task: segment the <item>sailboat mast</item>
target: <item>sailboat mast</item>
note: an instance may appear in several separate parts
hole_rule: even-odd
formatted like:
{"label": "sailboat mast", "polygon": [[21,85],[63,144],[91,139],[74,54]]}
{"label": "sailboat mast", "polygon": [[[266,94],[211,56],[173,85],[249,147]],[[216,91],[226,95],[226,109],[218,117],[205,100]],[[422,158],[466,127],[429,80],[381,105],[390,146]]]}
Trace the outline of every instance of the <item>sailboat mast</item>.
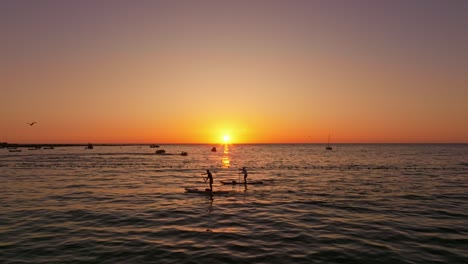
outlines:
{"label": "sailboat mast", "polygon": [[328,136],[328,140],[326,148],[326,150],[332,150],[332,147],[330,147],[330,133]]}

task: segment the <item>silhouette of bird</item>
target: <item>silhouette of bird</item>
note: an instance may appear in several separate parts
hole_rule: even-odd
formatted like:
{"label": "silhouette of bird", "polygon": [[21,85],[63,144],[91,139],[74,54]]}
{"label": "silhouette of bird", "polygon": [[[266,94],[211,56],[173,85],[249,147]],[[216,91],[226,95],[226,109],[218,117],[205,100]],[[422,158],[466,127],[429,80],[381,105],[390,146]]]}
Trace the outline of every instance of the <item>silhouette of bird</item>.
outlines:
{"label": "silhouette of bird", "polygon": [[38,122],[33,122],[31,123],[26,123],[29,124],[31,126],[32,126]]}

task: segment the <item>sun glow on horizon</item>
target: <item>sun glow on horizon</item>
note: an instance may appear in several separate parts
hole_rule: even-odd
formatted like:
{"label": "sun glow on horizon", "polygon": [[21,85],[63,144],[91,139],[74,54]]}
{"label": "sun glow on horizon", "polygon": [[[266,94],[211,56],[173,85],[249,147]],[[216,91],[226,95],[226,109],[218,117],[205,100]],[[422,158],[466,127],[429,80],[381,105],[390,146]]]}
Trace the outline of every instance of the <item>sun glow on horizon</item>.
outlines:
{"label": "sun glow on horizon", "polygon": [[231,139],[232,138],[228,135],[224,135],[223,138],[223,142],[226,144],[230,143]]}

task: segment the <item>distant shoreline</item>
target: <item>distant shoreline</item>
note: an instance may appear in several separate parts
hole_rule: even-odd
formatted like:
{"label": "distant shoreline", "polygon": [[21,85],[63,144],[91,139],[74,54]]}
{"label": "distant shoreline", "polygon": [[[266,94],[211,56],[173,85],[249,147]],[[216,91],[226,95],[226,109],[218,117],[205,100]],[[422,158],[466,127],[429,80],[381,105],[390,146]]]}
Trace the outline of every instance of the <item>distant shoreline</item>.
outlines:
{"label": "distant shoreline", "polygon": [[[19,148],[26,147],[45,147],[49,146],[54,147],[84,147],[89,145],[89,143],[31,143],[27,144],[11,143],[0,143],[0,148],[8,148],[15,147]],[[105,143],[99,144],[91,144],[94,146],[141,146],[152,145],[150,144],[136,144],[128,143],[130,144],[120,143]]]}
{"label": "distant shoreline", "polygon": [[[0,148],[23,148],[46,147],[86,147],[90,143],[30,143],[26,144],[1,142],[0,144]],[[468,143],[447,143],[441,142],[443,143],[337,143],[331,144],[336,146],[355,145],[464,145],[468,144]],[[230,145],[325,145],[328,143],[237,143],[227,144]],[[155,143],[92,143],[93,146],[148,146],[155,145]],[[157,145],[226,145],[223,143],[161,143]]]}

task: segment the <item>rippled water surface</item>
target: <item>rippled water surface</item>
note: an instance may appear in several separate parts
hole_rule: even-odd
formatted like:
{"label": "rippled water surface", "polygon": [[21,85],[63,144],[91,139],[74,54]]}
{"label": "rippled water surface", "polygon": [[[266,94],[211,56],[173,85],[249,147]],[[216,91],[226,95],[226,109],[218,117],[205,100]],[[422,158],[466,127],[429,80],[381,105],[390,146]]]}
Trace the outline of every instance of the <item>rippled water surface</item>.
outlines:
{"label": "rippled water surface", "polygon": [[[90,151],[81,147],[65,147],[17,152],[0,149],[0,263],[468,263],[468,145],[335,145],[333,151],[326,151],[323,145],[247,145],[217,146],[218,152],[211,152],[209,145],[161,145],[170,154],[188,151],[188,156],[175,155],[154,155],[155,149],[148,146],[97,146]],[[206,189],[202,174],[207,168],[213,172],[215,190],[228,190],[233,192],[215,196],[185,192],[185,187]],[[239,180],[238,168],[248,167],[250,180],[264,180],[264,185],[220,185],[220,180]]]}

